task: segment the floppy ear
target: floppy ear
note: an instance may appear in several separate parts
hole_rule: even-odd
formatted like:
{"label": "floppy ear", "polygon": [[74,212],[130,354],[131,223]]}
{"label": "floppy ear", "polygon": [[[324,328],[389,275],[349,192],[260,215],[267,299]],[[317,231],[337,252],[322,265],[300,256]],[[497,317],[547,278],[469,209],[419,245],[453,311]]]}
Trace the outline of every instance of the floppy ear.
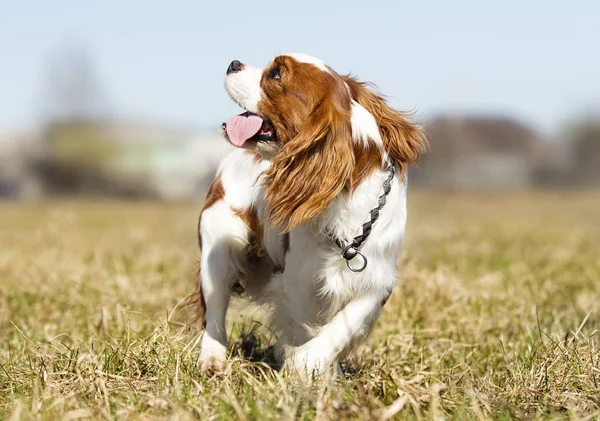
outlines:
{"label": "floppy ear", "polygon": [[309,121],[303,125],[295,137],[283,145],[280,151],[273,157],[270,168],[265,171],[264,181],[267,205],[271,221],[286,233],[323,212],[334,198],[345,186],[351,175],[354,164],[349,111],[343,111],[323,101],[311,114]]}
{"label": "floppy ear", "polygon": [[352,98],[369,111],[374,117],[378,125],[386,151],[395,161],[399,163],[404,172],[407,165],[418,166],[419,158],[427,146],[427,140],[424,131],[417,125],[409,120],[409,115],[395,110],[388,105],[382,97],[369,88],[369,83],[361,82],[349,76],[343,76],[344,80],[350,88]]}

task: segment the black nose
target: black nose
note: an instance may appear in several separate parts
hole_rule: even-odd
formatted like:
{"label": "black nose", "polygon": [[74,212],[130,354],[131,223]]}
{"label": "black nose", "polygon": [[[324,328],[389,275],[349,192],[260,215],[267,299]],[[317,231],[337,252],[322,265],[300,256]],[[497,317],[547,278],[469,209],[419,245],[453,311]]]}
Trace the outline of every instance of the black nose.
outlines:
{"label": "black nose", "polygon": [[241,62],[237,60],[233,60],[228,67],[226,73],[228,74],[238,72],[242,70],[244,66]]}

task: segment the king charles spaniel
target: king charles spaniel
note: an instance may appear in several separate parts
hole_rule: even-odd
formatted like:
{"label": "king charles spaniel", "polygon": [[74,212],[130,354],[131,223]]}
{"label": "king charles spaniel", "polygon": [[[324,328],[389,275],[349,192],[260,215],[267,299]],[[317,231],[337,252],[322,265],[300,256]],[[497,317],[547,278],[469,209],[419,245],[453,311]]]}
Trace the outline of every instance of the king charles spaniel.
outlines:
{"label": "king charles spaniel", "polygon": [[226,312],[232,294],[241,292],[252,301],[267,306],[271,311],[270,325],[276,333],[279,353],[283,367],[305,375],[326,373],[368,335],[398,279],[397,259],[405,231],[406,217],[407,166],[416,165],[426,145],[425,133],[404,114],[391,108],[368,84],[337,73],[322,61],[304,54],[287,54],[276,57],[263,69],[233,60],[226,71],[225,86],[230,96],[245,112],[232,118],[222,126],[226,139],[237,148],[222,160],[198,221],[202,263],[199,280],[201,309],[205,330],[201,341],[200,364],[204,370],[220,370],[226,366]]}

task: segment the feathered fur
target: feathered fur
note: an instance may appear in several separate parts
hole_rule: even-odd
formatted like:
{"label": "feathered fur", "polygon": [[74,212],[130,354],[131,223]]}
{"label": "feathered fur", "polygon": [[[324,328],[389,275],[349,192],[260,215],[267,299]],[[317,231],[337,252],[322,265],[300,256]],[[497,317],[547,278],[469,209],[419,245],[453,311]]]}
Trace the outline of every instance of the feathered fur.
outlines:
{"label": "feathered fur", "polygon": [[[225,316],[231,294],[242,288],[249,298],[272,309],[271,326],[278,336],[279,354],[285,367],[303,374],[324,373],[368,335],[398,278],[396,263],[403,237],[406,219],[406,166],[417,164],[426,144],[424,133],[402,113],[390,108],[381,97],[364,83],[349,77],[342,77],[318,59],[302,54],[278,56],[262,70],[244,64],[226,76],[225,85],[233,100],[248,111],[256,112],[273,127],[277,138],[269,142],[238,139],[245,149],[237,149],[223,160],[200,218],[199,230],[202,252],[199,286],[205,307],[205,332],[202,339],[200,361],[204,369],[219,370],[226,364],[226,343]],[[331,236],[348,241],[359,233],[380,195],[389,156],[395,160],[398,170],[385,205],[361,251],[368,259],[368,267],[361,273],[351,272]],[[351,261],[353,267],[363,262]]]}

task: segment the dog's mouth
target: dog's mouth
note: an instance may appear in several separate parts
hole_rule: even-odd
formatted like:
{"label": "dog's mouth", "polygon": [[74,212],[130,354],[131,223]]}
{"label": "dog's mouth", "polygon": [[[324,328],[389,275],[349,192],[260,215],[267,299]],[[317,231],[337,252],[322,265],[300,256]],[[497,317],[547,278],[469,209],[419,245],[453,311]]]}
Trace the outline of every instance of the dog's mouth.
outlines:
{"label": "dog's mouth", "polygon": [[247,141],[266,142],[270,142],[276,139],[276,132],[272,124],[266,119],[256,114],[247,111],[243,113],[233,117],[221,126],[230,142],[237,147],[242,147]]}

